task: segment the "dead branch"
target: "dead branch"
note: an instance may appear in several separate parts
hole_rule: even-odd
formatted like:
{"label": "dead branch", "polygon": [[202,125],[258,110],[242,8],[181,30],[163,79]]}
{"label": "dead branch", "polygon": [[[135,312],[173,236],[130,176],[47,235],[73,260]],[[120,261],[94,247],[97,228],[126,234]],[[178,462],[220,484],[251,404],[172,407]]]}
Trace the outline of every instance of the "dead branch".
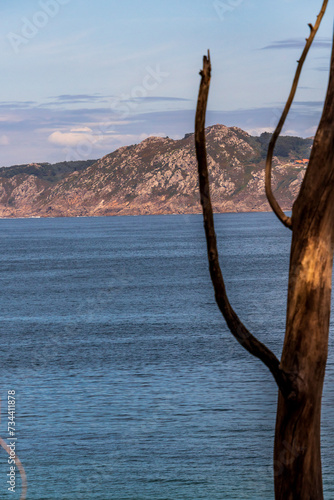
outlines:
{"label": "dead branch", "polygon": [[203,69],[200,73],[201,79],[197,105],[195,124],[195,143],[198,166],[201,206],[202,204],[204,223],[207,245],[207,249],[211,279],[214,287],[216,301],[219,308],[222,313],[231,332],[237,340],[249,353],[258,358],[267,366],[273,375],[283,395],[290,398],[295,396],[293,387],[294,383],[293,378],[280,369],[280,362],[272,352],[262,343],[255,338],[242,323],[230,304],[227,295],[219,261],[210,192],[205,139],[205,119],[211,72],[210,55],[208,51],[208,56],[204,56],[203,61]]}
{"label": "dead branch", "polygon": [[285,215],[273,194],[271,186],[272,158],[276,142],[280,134],[293,101],[297,88],[300,76],[304,62],[308,53],[326,10],[328,0],[324,0],[321,10],[317,18],[315,25],[309,24],[308,25],[310,29],[310,36],[306,39],[306,43],[300,59],[299,59],[295,75],[288,99],[278,124],[271,138],[268,149],[265,172],[265,188],[268,201],[273,211],[285,226],[292,229],[292,222],[291,218]]}

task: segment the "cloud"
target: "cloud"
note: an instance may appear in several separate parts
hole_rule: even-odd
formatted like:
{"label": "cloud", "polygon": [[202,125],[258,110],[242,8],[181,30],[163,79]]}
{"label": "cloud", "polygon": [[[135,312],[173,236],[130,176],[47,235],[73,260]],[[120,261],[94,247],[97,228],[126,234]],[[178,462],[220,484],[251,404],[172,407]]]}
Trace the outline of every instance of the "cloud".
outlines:
{"label": "cloud", "polygon": [[289,136],[298,137],[298,135],[299,135],[297,131],[293,129],[286,129],[284,132],[285,135]]}
{"label": "cloud", "polygon": [[81,133],[92,132],[92,128],[91,130],[89,127],[85,126],[86,127],[82,127],[72,128],[70,132],[77,132]]}
{"label": "cloud", "polygon": [[[136,109],[137,113],[130,113],[124,120],[117,110],[107,106],[103,108],[98,101],[90,109],[85,105],[72,110],[65,107],[50,107],[46,104],[10,110],[0,102],[0,136],[10,137],[10,146],[1,148],[1,161],[3,165],[12,165],[22,163],[64,161],[69,150],[74,151],[74,156],[86,154],[95,159],[110,153],[120,147],[140,142],[143,138],[153,135],[167,136],[177,139],[194,130],[195,104],[192,110],[187,102],[182,109],[171,109],[173,106],[166,106],[164,110],[155,109],[148,112],[144,104]],[[206,120],[207,126],[219,123],[229,126],[236,126],[255,135],[272,130],[276,127],[285,103],[276,103],[272,106],[225,111],[221,110],[208,110]],[[294,135],[305,137],[311,136],[320,119],[322,101],[297,101],[288,116],[283,133],[294,131]]]}
{"label": "cloud", "polygon": [[[76,159],[83,159],[84,156],[90,156],[93,150],[97,157],[109,153],[119,147],[140,142],[151,135],[160,136],[166,136],[166,134],[161,132],[155,133],[141,133],[137,134],[125,133],[117,133],[116,131],[112,131],[106,134],[95,132],[89,127],[76,127],[67,132],[61,131],[55,131],[49,135],[48,140],[51,144],[65,148],[66,154]],[[102,150],[103,154],[99,154]]]}
{"label": "cloud", "polygon": [[1,137],[0,135],[0,146],[5,146],[9,145],[9,139],[6,135],[2,135]]}
{"label": "cloud", "polygon": [[129,101],[133,100],[137,101],[150,102],[167,102],[165,101],[174,102],[187,102],[192,101],[191,99],[174,97],[156,96],[145,96],[143,97],[137,97],[130,100]]}
{"label": "cloud", "polygon": [[71,101],[74,99],[88,100],[99,99],[103,96],[100,95],[84,94],[62,94],[64,95],[54,96],[57,100],[63,101],[67,101],[65,102]]}
{"label": "cloud", "polygon": [[[284,49],[303,49],[305,45],[305,39],[296,39],[292,38],[273,42],[271,44],[261,48],[261,50]],[[312,47],[317,48],[329,48],[332,46],[332,42],[331,38],[327,37],[321,37],[313,42]]]}
{"label": "cloud", "polygon": [[119,143],[122,145],[128,145],[141,142],[150,136],[154,135],[155,136],[160,136],[164,137],[165,135],[166,134],[156,133],[149,134],[143,133],[139,134],[115,134],[108,136],[109,141],[111,140],[114,142]]}
{"label": "cloud", "polygon": [[293,105],[296,106],[302,106],[306,108],[322,108],[324,103],[322,102],[324,101],[294,101]]}
{"label": "cloud", "polygon": [[[272,131],[277,125],[284,107],[285,102],[274,106],[233,110],[229,111],[219,110],[208,110],[206,118],[206,126],[213,125],[219,123],[228,126],[236,126],[247,131],[251,131],[255,134],[266,131]],[[144,113],[136,115],[137,121],[123,127],[116,127],[121,131],[131,130],[131,133],[139,133],[144,131],[150,134],[151,130],[164,130],[165,134],[171,137],[182,134],[193,132],[194,128],[194,116],[195,110],[169,110],[158,112]],[[310,106],[304,105],[299,105],[292,109],[287,118],[285,126],[283,130],[283,135],[288,130],[292,130],[296,131],[298,136],[304,137],[309,135],[306,130],[316,125],[319,121],[321,113],[320,107]]]}
{"label": "cloud", "polygon": [[89,103],[106,102],[106,98],[110,98],[112,96],[106,96],[99,94],[63,94],[61,95],[51,97],[56,101],[48,104],[52,106],[62,104],[70,105],[71,104],[78,104]]}
{"label": "cloud", "polygon": [[321,66],[323,67],[318,66],[320,67],[315,67],[314,70],[321,72],[329,72],[329,67],[327,66]]}
{"label": "cloud", "polygon": [[274,127],[263,127],[247,128],[246,126],[245,131],[248,132],[250,135],[255,136],[259,136],[263,133],[267,132],[271,132],[270,133],[274,131]]}
{"label": "cloud", "polygon": [[306,134],[309,136],[314,136],[316,133],[318,127],[316,126],[312,126],[314,127],[310,127],[310,128],[305,130]]}
{"label": "cloud", "polygon": [[13,110],[18,110],[23,109],[30,108],[38,104],[34,101],[0,101],[0,109]]}
{"label": "cloud", "polygon": [[65,146],[74,147],[85,142],[89,142],[93,143],[95,140],[92,131],[89,127],[84,127],[80,128],[74,128],[67,132],[56,131],[49,135],[48,140],[51,143],[61,146]]}

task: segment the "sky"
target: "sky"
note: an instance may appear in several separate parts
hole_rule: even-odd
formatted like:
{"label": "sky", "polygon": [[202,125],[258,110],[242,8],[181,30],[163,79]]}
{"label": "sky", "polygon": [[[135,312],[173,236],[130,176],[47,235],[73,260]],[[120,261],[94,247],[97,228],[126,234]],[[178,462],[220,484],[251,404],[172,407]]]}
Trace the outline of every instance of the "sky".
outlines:
{"label": "sky", "polygon": [[[221,124],[240,127],[253,135],[274,130],[290,89],[297,63],[309,32],[308,23],[314,24],[323,0],[148,0],[94,0],[14,0],[0,3],[1,96],[0,101],[0,166],[31,163],[97,159],[122,146],[138,143],[150,135],[179,139],[194,130],[194,117],[203,55],[210,49],[212,65],[212,79],[209,97],[206,125]],[[313,136],[317,128],[326,91],[333,30],[333,4],[330,4],[304,67],[296,97],[283,133],[306,137]]]}

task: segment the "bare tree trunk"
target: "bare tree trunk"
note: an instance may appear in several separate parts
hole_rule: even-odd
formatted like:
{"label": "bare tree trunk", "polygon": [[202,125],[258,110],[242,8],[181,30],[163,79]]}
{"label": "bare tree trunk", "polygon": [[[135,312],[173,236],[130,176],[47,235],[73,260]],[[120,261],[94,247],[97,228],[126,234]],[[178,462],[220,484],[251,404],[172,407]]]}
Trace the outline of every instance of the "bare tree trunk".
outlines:
{"label": "bare tree trunk", "polygon": [[331,294],[334,228],[334,58],[332,53],[331,73],[327,95],[322,118],[315,139],[307,172],[298,197],[293,207],[292,220],[293,233],[290,263],[286,333],[280,368],[287,372],[296,374],[297,378],[298,393],[295,401],[289,401],[279,394],[274,455],[276,500],[318,500],[323,498],[320,447],[320,424],[322,391],[327,355]]}

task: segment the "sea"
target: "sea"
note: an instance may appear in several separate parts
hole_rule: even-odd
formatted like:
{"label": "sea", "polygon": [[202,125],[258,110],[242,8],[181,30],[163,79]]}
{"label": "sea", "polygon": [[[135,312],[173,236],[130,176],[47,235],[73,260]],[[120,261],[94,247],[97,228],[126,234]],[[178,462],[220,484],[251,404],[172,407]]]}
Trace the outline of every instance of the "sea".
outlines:
{"label": "sea", "polygon": [[[273,445],[277,396],[277,389],[270,373],[263,364],[243,350],[229,332],[216,305],[208,270],[203,224],[201,215],[159,215],[154,216],[18,219],[0,219],[1,340],[0,499],[60,500],[274,500]],[[284,335],[291,233],[271,213],[216,214],[215,219],[221,264],[230,301],[249,330],[280,356]],[[323,474],[325,498],[334,499],[334,325],[331,321],[329,354],[323,400],[322,427]],[[17,455],[25,472],[26,494],[17,465],[10,471],[11,453]],[[14,481],[14,491],[7,490]]]}

